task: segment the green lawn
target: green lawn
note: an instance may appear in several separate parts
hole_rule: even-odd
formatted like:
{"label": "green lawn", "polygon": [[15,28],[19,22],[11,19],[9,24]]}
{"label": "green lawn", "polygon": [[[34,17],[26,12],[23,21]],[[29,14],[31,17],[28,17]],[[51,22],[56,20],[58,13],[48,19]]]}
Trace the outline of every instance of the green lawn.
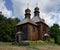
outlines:
{"label": "green lawn", "polygon": [[60,50],[60,46],[58,45],[36,45],[24,46],[14,46],[10,44],[12,43],[0,42],[0,50]]}

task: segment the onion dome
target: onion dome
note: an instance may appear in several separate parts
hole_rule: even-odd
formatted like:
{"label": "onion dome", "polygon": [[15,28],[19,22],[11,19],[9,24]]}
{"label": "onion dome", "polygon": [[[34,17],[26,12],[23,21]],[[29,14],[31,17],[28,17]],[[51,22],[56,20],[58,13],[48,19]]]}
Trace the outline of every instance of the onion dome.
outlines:
{"label": "onion dome", "polygon": [[37,6],[34,10],[39,12],[39,8]]}
{"label": "onion dome", "polygon": [[34,10],[34,16],[39,16],[39,12],[40,14],[39,9],[36,5],[36,8]]}
{"label": "onion dome", "polygon": [[31,11],[28,7],[25,11],[25,18],[30,18],[31,14],[30,13]]}
{"label": "onion dome", "polygon": [[30,14],[31,11],[28,7],[25,11],[25,14]]}

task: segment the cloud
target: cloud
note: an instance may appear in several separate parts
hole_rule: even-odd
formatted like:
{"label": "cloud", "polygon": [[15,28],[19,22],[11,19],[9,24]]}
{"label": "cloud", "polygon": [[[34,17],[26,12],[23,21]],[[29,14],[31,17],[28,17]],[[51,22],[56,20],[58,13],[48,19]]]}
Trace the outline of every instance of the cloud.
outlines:
{"label": "cloud", "polygon": [[[43,19],[44,18],[46,23],[50,26],[51,26],[55,23],[58,23],[60,26],[60,0],[12,0],[14,12],[14,15],[19,18],[22,19],[24,18],[24,13],[26,12],[24,12],[27,7],[27,3],[29,3],[29,7],[31,10],[31,15],[32,13],[31,17],[33,17],[34,8],[35,8],[37,2],[38,4],[39,9],[40,7],[40,13],[41,11],[40,15],[41,19],[43,15]],[[20,18],[20,16],[21,16],[21,17]]]}
{"label": "cloud", "polygon": [[2,11],[2,13],[5,17],[9,18],[12,17],[12,11],[11,11],[6,8],[5,1],[4,0],[0,0],[0,11]]}
{"label": "cloud", "polygon": [[[29,3],[29,7],[32,11],[34,10],[32,10],[34,6],[37,1],[38,0],[12,0],[14,12],[14,15],[17,17],[21,16],[20,17],[20,18],[24,18],[23,15],[24,17],[25,10],[27,7],[27,3]],[[34,2],[35,2],[35,3],[34,4]],[[17,4],[16,5],[16,3],[17,3]],[[33,4],[32,5],[32,3],[33,3]]]}

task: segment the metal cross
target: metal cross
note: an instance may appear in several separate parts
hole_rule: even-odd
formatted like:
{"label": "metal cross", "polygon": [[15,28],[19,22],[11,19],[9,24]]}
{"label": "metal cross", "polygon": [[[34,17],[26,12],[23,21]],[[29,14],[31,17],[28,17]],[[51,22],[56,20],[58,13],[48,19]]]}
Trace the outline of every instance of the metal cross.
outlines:
{"label": "metal cross", "polygon": [[29,3],[27,3],[27,8],[29,8]]}

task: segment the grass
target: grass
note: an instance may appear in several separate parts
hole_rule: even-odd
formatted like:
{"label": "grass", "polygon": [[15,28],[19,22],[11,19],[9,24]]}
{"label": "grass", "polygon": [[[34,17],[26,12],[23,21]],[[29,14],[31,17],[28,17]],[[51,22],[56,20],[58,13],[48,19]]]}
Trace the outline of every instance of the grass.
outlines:
{"label": "grass", "polygon": [[56,45],[47,45],[49,44],[45,45],[36,45],[32,44],[29,46],[15,46],[10,44],[12,43],[4,42],[0,42],[0,50],[60,50],[60,46],[55,44]]}
{"label": "grass", "polygon": [[0,42],[0,50],[37,50],[37,47],[36,49],[34,45],[34,47],[30,46],[21,46],[15,45],[15,46],[10,43],[6,42]]}
{"label": "grass", "polygon": [[60,46],[58,45],[43,45],[45,46],[41,45],[39,46],[35,46],[38,48],[40,49],[38,50],[60,50]]}

